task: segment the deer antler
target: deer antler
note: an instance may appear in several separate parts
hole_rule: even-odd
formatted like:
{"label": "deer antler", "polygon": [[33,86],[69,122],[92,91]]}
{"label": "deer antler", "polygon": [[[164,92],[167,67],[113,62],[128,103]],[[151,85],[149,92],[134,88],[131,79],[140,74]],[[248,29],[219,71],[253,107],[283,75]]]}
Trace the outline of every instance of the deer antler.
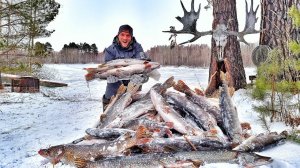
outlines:
{"label": "deer antler", "polygon": [[184,12],[184,16],[182,17],[177,16],[176,19],[180,21],[183,25],[183,26],[182,30],[176,31],[173,25],[169,31],[162,31],[164,32],[173,33],[173,35],[180,34],[191,34],[195,36],[191,39],[185,42],[180,43],[179,45],[180,45],[193,42],[202,36],[217,34],[226,36],[231,35],[237,36],[239,39],[239,41],[243,42],[248,45],[248,44],[244,38],[244,36],[248,34],[252,34],[260,32],[260,31],[255,30],[255,24],[257,21],[256,15],[259,5],[257,6],[255,12],[253,9],[253,0],[251,0],[251,4],[249,12],[248,11],[248,5],[247,0],[245,0],[246,6],[246,21],[244,30],[240,32],[230,31],[223,29],[211,30],[203,32],[198,32],[196,27],[196,23],[199,17],[201,6],[201,4],[199,4],[199,8],[197,12],[195,12],[194,5],[194,0],[192,0],[191,5],[191,11],[189,12],[186,10],[182,2],[183,1],[180,1]]}
{"label": "deer antler", "polygon": [[245,26],[243,31],[239,32],[231,31],[227,31],[228,35],[233,35],[238,37],[240,42],[243,42],[248,45],[248,44],[244,38],[244,36],[248,34],[253,34],[261,32],[257,30],[255,30],[255,25],[257,21],[258,17],[257,19],[256,15],[259,5],[256,8],[254,12],[253,7],[253,0],[251,0],[251,3],[250,8],[248,13],[248,5],[247,0],[245,0],[246,6],[246,21]]}
{"label": "deer antler", "polygon": [[193,42],[194,41],[203,36],[212,34],[212,31],[200,32],[198,32],[196,28],[196,24],[197,20],[199,17],[201,6],[201,4],[199,4],[199,8],[197,12],[195,11],[194,6],[194,0],[192,0],[191,5],[191,11],[189,12],[186,10],[182,2],[183,1],[180,1],[184,12],[184,16],[182,17],[177,16],[176,19],[182,23],[183,25],[183,26],[182,30],[177,31],[172,25],[172,28],[168,31],[162,31],[165,32],[176,34],[191,34],[195,36],[191,39],[185,42],[180,43],[179,45],[180,45]]}

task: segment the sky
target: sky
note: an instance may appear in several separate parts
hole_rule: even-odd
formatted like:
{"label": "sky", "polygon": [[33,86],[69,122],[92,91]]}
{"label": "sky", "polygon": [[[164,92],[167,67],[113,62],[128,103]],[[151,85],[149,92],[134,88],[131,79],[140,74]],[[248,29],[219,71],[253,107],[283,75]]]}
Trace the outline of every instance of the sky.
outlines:
{"label": "sky", "polygon": [[[170,34],[161,32],[169,29],[170,26],[174,26],[178,30],[182,28],[182,24],[174,17],[178,16],[183,17],[183,11],[180,4],[180,0],[57,0],[61,5],[59,12],[54,21],[49,24],[47,28],[50,30],[55,30],[51,37],[40,39],[36,39],[36,41],[51,43],[55,51],[61,50],[64,44],[69,44],[70,42],[81,43],[86,42],[90,44],[96,43],[99,51],[102,52],[104,48],[109,46],[112,42],[113,38],[117,34],[119,26],[127,23],[133,27],[133,33],[138,42],[141,43],[145,51],[157,45],[168,45],[170,44],[169,40]],[[201,8],[200,17],[197,22],[197,31],[204,31],[211,30],[212,20],[212,9],[205,10],[203,7],[208,4],[206,0],[195,0],[195,10],[198,10],[198,6],[201,2]],[[244,29],[245,19],[245,0],[236,0],[239,25],[239,30]],[[211,41],[211,35],[202,37],[192,44],[206,44],[210,45]],[[246,40],[251,43],[255,43],[258,42],[259,34],[254,35],[249,35],[245,36]],[[177,43],[186,41],[193,37],[192,35],[177,35]],[[191,0],[182,0],[183,3],[188,11],[190,12]],[[259,0],[254,0],[255,7],[259,4]],[[259,29],[260,20],[257,21],[256,28]],[[259,19],[260,15],[260,7],[257,16]],[[251,0],[247,0],[249,5]]]}
{"label": "sky", "polygon": [[[53,168],[53,166],[37,153],[39,149],[69,143],[76,139],[83,137],[86,129],[93,127],[99,118],[102,111],[102,107],[101,98],[104,93],[106,84],[106,80],[95,80],[87,84],[84,78],[86,71],[82,68],[96,67],[96,64],[46,64],[43,68],[43,72],[49,76],[52,76],[52,80],[67,83],[68,87],[56,88],[49,88],[41,86],[39,93],[22,93],[10,92],[10,87],[6,87],[0,94],[0,162],[0,168]],[[143,86],[142,92],[147,92],[154,84],[163,82],[171,76],[174,76],[176,82],[180,79],[184,81],[189,87],[194,88],[196,87],[207,88],[208,68],[166,67],[162,67],[157,70],[162,74],[160,80],[156,81],[151,78]],[[264,156],[272,157],[273,161],[270,165],[260,167],[263,168],[295,168],[300,167],[300,145],[288,141],[280,145],[274,146],[268,149],[257,153]],[[234,93],[232,100],[237,109],[240,122],[246,122],[250,123],[252,128],[251,133],[254,135],[267,132],[263,127],[257,113],[253,111],[252,105],[260,103],[249,97],[249,91],[241,89]],[[267,121],[271,131],[276,131],[278,134],[284,130],[291,131],[291,128],[280,122],[271,122]],[[238,168],[238,164],[220,163],[214,163],[210,164],[206,164],[203,168]],[[245,68],[246,76],[255,74],[255,68]],[[59,163],[54,168],[71,168],[71,166]],[[90,144],[94,141],[88,141]]]}

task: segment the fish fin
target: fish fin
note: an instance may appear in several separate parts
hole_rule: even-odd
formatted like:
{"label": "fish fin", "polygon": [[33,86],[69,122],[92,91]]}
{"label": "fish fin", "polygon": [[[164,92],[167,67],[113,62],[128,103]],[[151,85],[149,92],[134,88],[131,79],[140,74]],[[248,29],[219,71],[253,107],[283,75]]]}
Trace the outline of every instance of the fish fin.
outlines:
{"label": "fish fin", "polygon": [[131,82],[129,82],[127,88],[127,92],[131,94],[133,94],[137,92],[140,87],[140,85],[136,85]]}
{"label": "fish fin", "polygon": [[194,90],[197,95],[204,96],[204,92],[200,89],[196,88]]}
{"label": "fish fin", "polygon": [[99,63],[98,68],[106,67],[108,65],[104,64],[100,64]]}
{"label": "fish fin", "polygon": [[76,168],[85,168],[87,165],[87,161],[83,159],[77,158],[74,160]]}
{"label": "fish fin", "polygon": [[195,167],[199,167],[204,165],[204,161],[203,160],[199,160],[187,159],[186,161],[192,162],[192,163]]}
{"label": "fish fin", "polygon": [[153,141],[153,138],[140,138],[142,139],[138,139],[136,144],[139,145],[145,144],[150,142]]}
{"label": "fish fin", "polygon": [[151,131],[150,133],[149,131],[145,126],[141,125],[137,128],[136,133],[136,139],[147,138],[151,137],[152,135]]}
{"label": "fish fin", "polygon": [[145,69],[148,70],[150,70],[152,66],[150,65],[152,64],[147,63],[145,64],[143,65],[145,65]]}
{"label": "fish fin", "polygon": [[85,70],[89,73],[94,72],[96,68],[83,68],[83,70]]}
{"label": "fish fin", "polygon": [[85,76],[86,81],[90,81],[94,79],[95,79],[95,73],[91,72],[89,74],[88,72]]}
{"label": "fish fin", "polygon": [[165,132],[165,134],[169,137],[173,137],[173,134],[171,130],[167,129]]}
{"label": "fish fin", "polygon": [[173,86],[174,89],[178,91],[186,94],[190,96],[190,94],[191,96],[193,91],[181,80],[178,80],[177,84]]}
{"label": "fish fin", "polygon": [[152,71],[148,73],[148,76],[152,78],[157,81],[160,79],[161,75],[157,69],[153,70]]}
{"label": "fish fin", "polygon": [[148,61],[144,61],[143,64],[148,64],[150,62]]}
{"label": "fish fin", "polygon": [[218,134],[218,130],[214,128],[213,128],[209,130],[209,132],[211,135],[215,135]]}
{"label": "fish fin", "polygon": [[170,128],[170,129],[174,127],[174,123],[172,122],[165,122],[165,125]]}
{"label": "fish fin", "polygon": [[174,76],[172,76],[166,80],[162,85],[163,85],[163,89],[164,87],[165,89],[171,87],[175,85]]}

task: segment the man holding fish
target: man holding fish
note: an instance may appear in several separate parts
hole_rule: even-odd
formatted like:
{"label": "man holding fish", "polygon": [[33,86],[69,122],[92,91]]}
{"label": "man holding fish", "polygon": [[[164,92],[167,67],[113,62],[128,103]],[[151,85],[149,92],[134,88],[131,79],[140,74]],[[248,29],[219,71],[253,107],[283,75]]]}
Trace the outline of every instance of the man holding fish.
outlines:
{"label": "man holding fish", "polygon": [[[145,60],[150,60],[144,52],[142,46],[138,43],[133,35],[133,31],[132,27],[126,24],[127,25],[121,25],[119,28],[118,35],[114,36],[113,42],[109,47],[104,50],[104,54],[105,60],[106,63],[113,60],[120,59],[127,59],[129,58]],[[103,102],[103,111],[110,101],[110,98],[117,93],[117,89],[121,86],[119,85],[124,84],[126,87],[130,81],[134,84],[140,85],[148,81],[148,76],[141,74],[134,74],[128,79],[121,79],[116,76],[110,74],[107,78],[107,84],[105,93],[102,100]]]}

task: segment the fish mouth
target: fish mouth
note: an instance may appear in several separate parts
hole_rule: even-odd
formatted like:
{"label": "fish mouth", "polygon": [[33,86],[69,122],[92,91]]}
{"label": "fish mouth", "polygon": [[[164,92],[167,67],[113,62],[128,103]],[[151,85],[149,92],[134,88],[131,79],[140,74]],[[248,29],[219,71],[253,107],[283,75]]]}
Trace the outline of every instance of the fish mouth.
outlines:
{"label": "fish mouth", "polygon": [[38,154],[44,157],[48,156],[47,155],[47,153],[44,149],[40,149],[38,152]]}
{"label": "fish mouth", "polygon": [[[270,157],[264,156],[254,153],[250,153],[250,157],[248,154],[248,156],[244,156],[244,158],[239,158],[242,163],[246,167],[255,167],[269,164],[274,160]],[[244,153],[243,151],[242,153]]]}

